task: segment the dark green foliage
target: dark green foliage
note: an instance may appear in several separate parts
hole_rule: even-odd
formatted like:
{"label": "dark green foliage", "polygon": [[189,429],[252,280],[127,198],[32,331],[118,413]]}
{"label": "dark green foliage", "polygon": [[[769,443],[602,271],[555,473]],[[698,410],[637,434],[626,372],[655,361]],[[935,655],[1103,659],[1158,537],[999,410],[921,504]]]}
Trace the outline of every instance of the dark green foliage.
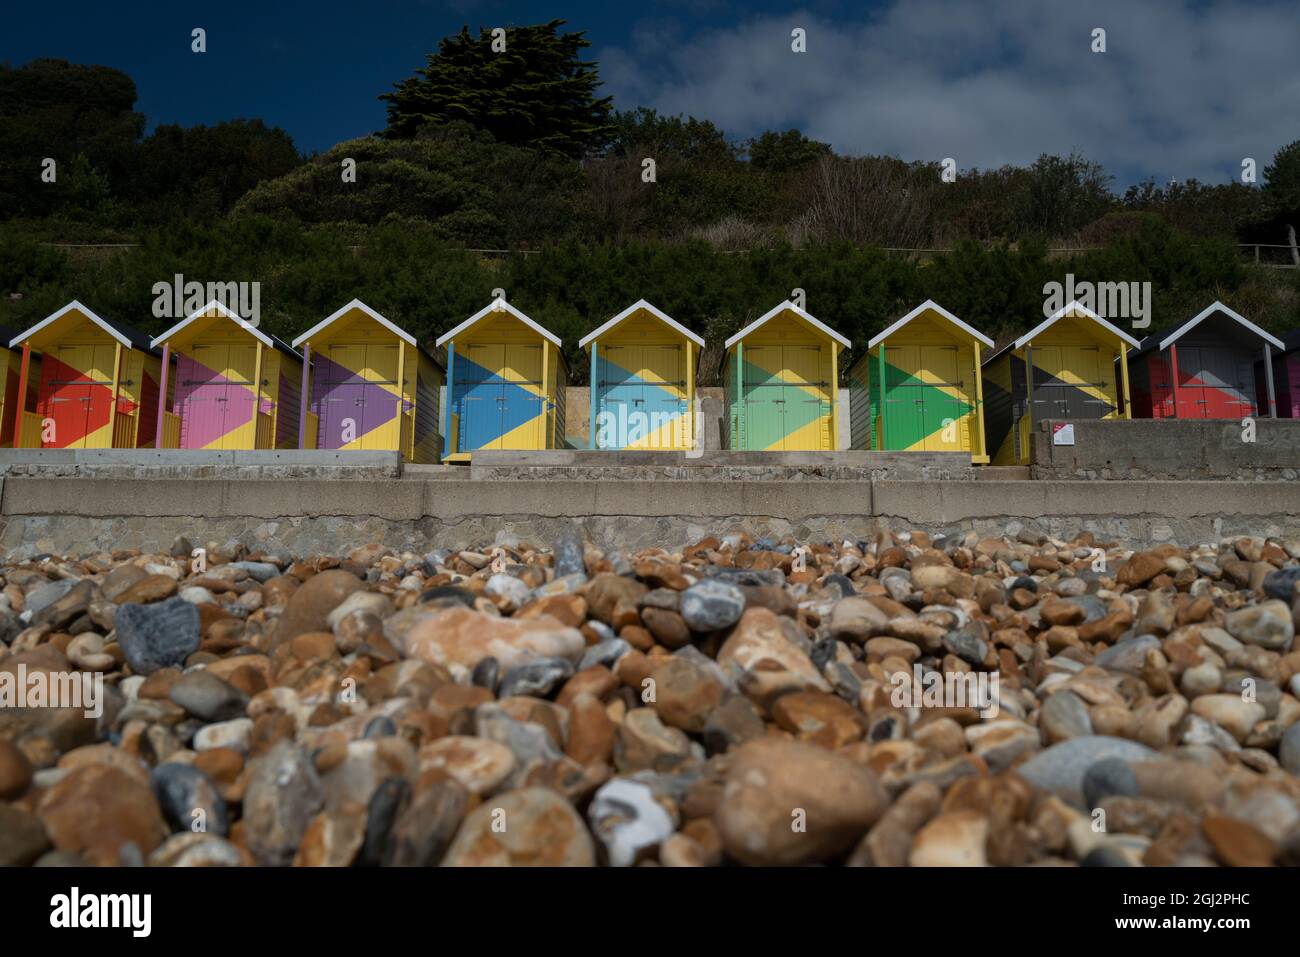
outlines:
{"label": "dark green foliage", "polygon": [[[280,178],[262,183],[246,195],[236,209],[236,215],[262,214],[293,219],[305,224],[343,223],[373,225],[391,218],[429,223],[437,236],[471,247],[500,248],[545,240],[566,231],[574,192],[580,187],[580,172],[573,164],[556,156],[494,142],[490,136],[460,122],[449,127],[428,127],[414,140],[389,140],[371,137],[344,142]],[[356,182],[344,182],[342,163],[349,158],[356,162]]]}
{"label": "dark green foliage", "polygon": [[1281,148],[1275,155],[1272,163],[1264,168],[1265,193],[1272,210],[1281,216],[1287,218],[1300,230],[1300,199],[1300,139]]}
{"label": "dark green foliage", "polygon": [[750,163],[755,169],[776,174],[784,174],[804,168],[823,156],[832,154],[830,144],[808,139],[800,131],[792,129],[781,133],[766,131],[746,144]]}
{"label": "dark green foliage", "polygon": [[133,166],[130,199],[158,221],[180,217],[205,218],[224,214],[246,193],[261,182],[282,176],[303,164],[291,138],[282,129],[267,127],[261,120],[234,120],[210,126],[181,127],[176,125],[161,125],[140,144]]}
{"label": "dark green foliage", "polygon": [[465,26],[459,34],[440,40],[438,52],[428,56],[426,65],[379,99],[387,103],[388,118],[387,137],[412,138],[425,126],[464,121],[488,132],[499,142],[544,150],[575,158],[602,146],[612,132],[609,123],[610,99],[594,96],[600,82],[596,64],[580,59],[581,51],[591,45],[580,32],[558,33],[563,19],[544,24],[506,28],[505,51],[494,52],[491,31],[482,28],[475,38]]}
{"label": "dark green foliage", "polygon": [[[16,68],[0,62],[0,208],[7,217],[21,216],[38,217],[85,210],[112,189],[124,189],[145,118],[132,110],[137,95],[133,80],[109,67],[73,65],[61,60],[40,59]],[[57,177],[54,183],[41,182],[41,163],[46,157],[55,160]]]}

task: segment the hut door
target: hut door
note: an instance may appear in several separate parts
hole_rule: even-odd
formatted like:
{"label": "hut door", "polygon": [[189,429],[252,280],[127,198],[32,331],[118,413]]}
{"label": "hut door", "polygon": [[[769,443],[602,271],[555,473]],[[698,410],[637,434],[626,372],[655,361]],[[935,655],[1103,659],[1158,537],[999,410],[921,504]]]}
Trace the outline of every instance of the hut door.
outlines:
{"label": "hut door", "polygon": [[217,440],[209,444],[209,448],[236,450],[253,448],[255,443],[255,398],[256,386],[253,380],[256,368],[256,347],[250,344],[232,343],[228,345],[194,346],[196,350],[210,348],[221,353],[222,359],[211,367],[218,371],[220,377],[212,386],[221,424]]}
{"label": "hut door", "polygon": [[784,450],[787,392],[794,392],[785,386],[780,373],[784,366],[781,346],[746,345],[742,395],[745,406],[745,448],[751,450]]}
{"label": "hut door", "polygon": [[359,431],[360,448],[366,450],[399,450],[400,438],[400,417],[398,413],[400,387],[398,381],[399,349],[396,342],[369,342],[364,347],[364,360],[362,367],[367,386],[362,401],[360,422],[364,425],[364,431]]}
{"label": "hut door", "polygon": [[919,348],[915,346],[885,346],[885,421],[890,440],[886,448],[893,450],[906,450],[925,438],[925,406],[924,387],[916,375],[919,365]]}
{"label": "hut door", "polygon": [[397,344],[380,342],[363,344],[333,344],[329,346],[329,361],[322,368],[324,379],[318,387],[320,418],[320,448],[350,448],[358,450],[397,450],[397,398],[396,394]]}
{"label": "hut door", "polygon": [[366,403],[368,387],[362,374],[365,364],[365,345],[331,344],[328,348],[328,360],[319,366],[322,380],[317,386],[320,421],[318,447],[323,449],[360,448],[356,441],[366,433]]}
{"label": "hut door", "polygon": [[506,348],[504,344],[489,344],[471,343],[463,347],[467,362],[457,362],[453,403],[459,417],[460,451],[500,448],[504,419],[505,382],[501,376]]}
{"label": "hut door", "polygon": [[922,447],[924,451],[957,451],[969,448],[969,444],[963,441],[963,402],[952,393],[965,391],[965,383],[960,379],[958,348],[954,345],[924,347],[922,351],[924,370],[929,372],[933,380],[927,384],[917,381],[921,388],[917,390],[923,397],[922,409],[925,437]]}
{"label": "hut door", "polygon": [[823,378],[822,362],[823,352],[820,346],[815,345],[783,346],[783,364],[790,377],[785,398],[782,449],[789,451],[826,451],[834,448],[830,435],[830,386]]}
{"label": "hut door", "polygon": [[686,388],[682,345],[642,346],[642,376],[647,381],[643,389],[644,408],[649,420],[648,441],[640,444],[653,448],[685,448],[684,424],[686,420]]}
{"label": "hut door", "polygon": [[1033,422],[1047,419],[1102,419],[1115,409],[1113,374],[1108,374],[1098,346],[1036,346],[1033,351],[1034,366],[1033,373]]}
{"label": "hut door", "polygon": [[112,379],[115,350],[113,345],[65,345],[49,349],[43,354],[37,410],[42,419],[51,419],[54,425],[52,440],[42,442],[44,448],[87,448],[91,435],[112,422]]}
{"label": "hut door", "polygon": [[[597,427],[597,448],[625,448],[633,437],[633,414],[645,411],[644,388],[634,372],[641,367],[639,347],[622,345],[598,346],[596,393],[599,399]],[[639,434],[644,435],[643,426],[635,430]]]}
{"label": "hut door", "polygon": [[504,346],[503,383],[499,405],[501,409],[500,437],[493,447],[507,449],[537,450],[546,448],[545,423],[546,386],[542,381],[542,342],[527,343],[511,343]]}
{"label": "hut door", "polygon": [[1190,418],[1238,418],[1254,414],[1254,410],[1248,397],[1253,389],[1244,382],[1236,354],[1228,350],[1219,350],[1203,347],[1184,346],[1178,349],[1179,382],[1179,416]]}

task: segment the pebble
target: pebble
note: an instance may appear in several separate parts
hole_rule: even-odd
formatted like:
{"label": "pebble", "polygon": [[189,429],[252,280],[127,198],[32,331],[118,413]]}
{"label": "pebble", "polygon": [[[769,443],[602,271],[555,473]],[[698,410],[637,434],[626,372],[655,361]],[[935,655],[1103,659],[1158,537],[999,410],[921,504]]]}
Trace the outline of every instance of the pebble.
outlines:
{"label": "pebble", "polygon": [[1092,735],[1072,738],[1055,744],[1033,756],[1016,768],[1017,774],[1034,787],[1059,794],[1068,800],[1081,805],[1086,804],[1082,789],[1084,775],[1089,767],[1105,758],[1115,758],[1126,761],[1136,761],[1156,756],[1156,752],[1142,744],[1124,739],[1104,736]]}
{"label": "pebble", "polygon": [[226,805],[215,784],[208,775],[194,766],[167,762],[155,768],[150,776],[150,787],[168,824],[172,831],[200,831],[224,836],[228,835],[230,822]]}
{"label": "pebble", "polygon": [[1070,691],[1058,691],[1048,696],[1042,706],[1039,718],[1039,725],[1043,732],[1045,743],[1052,744],[1072,738],[1092,735],[1093,731],[1092,723],[1087,707],[1079,697]]}
{"label": "pebble", "polygon": [[471,669],[486,657],[493,657],[506,670],[538,658],[564,658],[577,663],[587,646],[580,631],[547,616],[531,619],[495,618],[461,606],[430,612],[414,624],[406,638],[405,651],[410,656],[433,664]]}
{"label": "pebble", "polygon": [[34,772],[31,762],[21,749],[9,739],[0,737],[0,800],[11,800],[22,796],[31,785]]}
{"label": "pebble", "polygon": [[939,815],[924,826],[914,837],[908,864],[914,867],[980,867],[989,865],[985,848],[989,833],[989,821],[985,815],[973,810],[958,810]]}
{"label": "pebble", "polygon": [[445,770],[472,795],[481,796],[491,793],[504,784],[514,770],[516,763],[514,754],[509,747],[496,741],[470,736],[453,735],[433,740],[421,747],[417,759],[420,773],[433,768]]}
{"label": "pebble", "polygon": [[243,804],[242,826],[244,843],[260,866],[285,866],[292,862],[303,836],[311,820],[324,805],[324,789],[312,764],[301,750],[290,741],[280,741],[265,753],[250,762]]}
{"label": "pebble", "polygon": [[566,534],[557,539],[553,547],[553,565],[555,576],[559,578],[576,575],[586,578],[586,570],[582,542],[576,535]]}
{"label": "pebble", "polygon": [[609,638],[586,648],[578,663],[577,670],[583,671],[597,664],[611,669],[619,659],[632,648],[628,643],[618,638]]}
{"label": "pebble", "polygon": [[561,794],[546,788],[533,787],[506,792],[486,801],[466,816],[441,863],[451,867],[516,866],[552,867],[588,867],[596,864],[595,846],[590,832],[571,804]]}
{"label": "pebble", "polygon": [[1289,726],[1283,734],[1279,747],[1279,761],[1283,770],[1292,775],[1300,777],[1300,720]]}
{"label": "pebble", "polygon": [[573,675],[575,671],[572,661],[567,658],[551,657],[543,657],[509,668],[501,678],[497,693],[500,699],[517,695],[529,695],[537,697],[547,697],[564,681]]}
{"label": "pebble", "polygon": [[675,821],[656,799],[651,788],[641,783],[626,779],[615,779],[602,786],[592,799],[587,816],[594,834],[603,847],[609,864],[616,867],[628,867],[657,850],[660,844],[674,833]]}
{"label": "pebble", "polygon": [[329,569],[313,575],[292,594],[277,622],[275,635],[277,642],[286,642],[303,633],[329,631],[329,614],[351,594],[363,588],[363,583],[357,576],[341,569]]}
{"label": "pebble", "polygon": [[1243,700],[1240,695],[1226,694],[1212,694],[1198,697],[1191,702],[1191,712],[1208,720],[1229,733],[1239,742],[1244,742],[1256,724],[1265,718],[1265,709],[1260,703]]}
{"label": "pebble", "polygon": [[841,640],[863,642],[874,637],[888,633],[890,616],[867,599],[856,597],[849,597],[836,602],[831,614],[829,629],[830,636]]}
{"label": "pebble", "polygon": [[1295,632],[1295,626],[1289,606],[1284,601],[1270,600],[1254,606],[1243,608],[1228,614],[1225,620],[1225,628],[1233,637],[1244,643],[1274,651],[1285,652],[1290,649]]}
{"label": "pebble", "polygon": [[718,631],[734,625],[745,611],[746,601],[743,591],[734,584],[714,579],[707,579],[689,587],[681,594],[679,610],[682,618],[692,631],[702,633]]}
{"label": "pebble", "polygon": [[168,695],[171,701],[183,708],[190,714],[206,722],[220,722],[243,716],[249,700],[248,695],[205,669],[199,669],[185,674],[171,686]]}
{"label": "pebble", "polygon": [[531,590],[527,584],[514,576],[506,574],[495,574],[490,577],[485,586],[485,592],[501,599],[504,608],[514,610],[520,608],[530,600]]}
{"label": "pebble", "polygon": [[796,865],[822,862],[843,853],[855,845],[888,806],[888,797],[874,771],[814,745],[772,738],[747,742],[731,753],[723,794],[714,818],[728,856],[750,865]]}
{"label": "pebble", "polygon": [[187,657],[198,649],[201,637],[199,612],[194,605],[180,598],[174,598],[151,605],[124,604],[119,607],[114,620],[117,638],[127,662],[136,674],[148,675],[161,668],[183,664]]}
{"label": "pebble", "polygon": [[830,687],[805,653],[788,639],[776,615],[764,608],[751,608],[744,612],[731,635],[718,651],[717,662],[734,677],[742,691],[762,707],[782,694],[796,691],[830,691]]}
{"label": "pebble", "polygon": [[1132,796],[1140,793],[1138,780],[1128,762],[1122,759],[1112,757],[1099,760],[1088,766],[1083,777],[1081,788],[1086,808],[1097,808],[1103,800],[1113,795]]}
{"label": "pebble", "polygon": [[469,802],[469,796],[465,788],[454,779],[436,781],[416,791],[407,805],[394,822],[390,832],[383,862],[386,866],[409,867],[435,866],[441,862],[465,815]]}
{"label": "pebble", "polygon": [[37,810],[52,845],[59,851],[78,855],[94,866],[118,866],[122,861],[128,845],[133,845],[137,853],[147,856],[161,843],[167,833],[159,806],[148,785],[119,769],[107,764],[89,764],[68,771],[41,796]]}
{"label": "pebble", "polygon": [[214,749],[228,749],[242,753],[248,753],[253,726],[252,720],[245,718],[237,718],[232,720],[210,724],[199,729],[194,735],[193,744],[195,751],[202,751]]}
{"label": "pebble", "polygon": [[1291,566],[1274,571],[1265,576],[1262,584],[1263,592],[1271,598],[1282,601],[1289,604],[1297,598],[1297,586],[1300,582],[1300,566]]}
{"label": "pebble", "polygon": [[40,817],[17,804],[0,801],[0,867],[19,867],[32,865],[51,846],[50,841]]}

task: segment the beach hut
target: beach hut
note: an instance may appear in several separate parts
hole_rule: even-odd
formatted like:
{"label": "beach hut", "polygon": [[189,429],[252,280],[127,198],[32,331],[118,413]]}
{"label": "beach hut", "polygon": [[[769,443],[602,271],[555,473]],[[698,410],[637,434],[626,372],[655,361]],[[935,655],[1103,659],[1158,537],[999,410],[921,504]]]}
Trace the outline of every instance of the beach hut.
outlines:
{"label": "beach hut", "polygon": [[704,340],[643,299],[619,313],[580,341],[580,348],[590,352],[590,415],[589,448],[615,449],[688,450],[694,448],[695,371]]}
{"label": "beach hut", "polygon": [[4,347],[0,352],[0,362],[4,366],[3,381],[3,388],[0,392],[0,447],[12,447],[16,415],[15,410],[18,406],[18,392],[21,369],[21,352],[9,348],[9,343],[20,334],[20,330],[0,324],[0,340]]}
{"label": "beach hut", "polygon": [[[1279,336],[1284,348],[1272,356],[1273,385],[1278,418],[1300,418],[1300,330],[1293,330]],[[1266,407],[1268,378],[1262,361],[1258,360],[1255,365],[1256,400],[1259,407]]]}
{"label": "beach hut", "polygon": [[838,362],[840,350],[850,348],[850,342],[790,301],[783,302],[726,340],[724,371],[727,409],[727,448],[738,450],[805,451],[832,451],[837,449]]}
{"label": "beach hut", "polygon": [[[163,448],[227,450],[281,449],[298,447],[302,357],[285,342],[261,330],[215,300],[152,340],[153,347],[162,347],[162,391],[168,400],[160,405],[157,429]],[[171,369],[170,357],[175,356],[175,370]]]}
{"label": "beach hut", "polygon": [[1133,415],[1139,418],[1239,419],[1250,415],[1274,415],[1273,357],[1285,351],[1284,343],[1218,301],[1196,315],[1145,337],[1140,346],[1127,355],[1133,400]]}
{"label": "beach hut", "polygon": [[928,300],[870,339],[866,351],[849,370],[851,447],[857,449],[920,451],[959,451],[969,453],[976,464],[990,461],[985,443],[981,373],[981,352],[995,343],[934,302]]}
{"label": "beach hut", "polygon": [[[1128,372],[1125,346],[1137,347],[1138,341],[1077,302],[1071,302],[1031,330],[993,353],[982,366],[986,437],[993,465],[1021,465],[1029,463],[1029,436],[1036,422],[1043,420],[1130,418]],[[1033,368],[1033,377],[1026,377],[1026,368]]]}
{"label": "beach hut", "polygon": [[295,348],[302,346],[305,366],[302,376],[299,448],[312,449],[400,451],[408,462],[429,464],[438,462],[440,439],[438,434],[439,396],[443,380],[443,366],[408,333],[362,302],[355,299],[292,341]]}
{"label": "beach hut", "polygon": [[500,297],[436,340],[437,347],[446,347],[448,405],[444,425],[446,440],[444,458],[450,462],[468,461],[474,449],[540,450],[564,447],[565,399],[568,376],[559,338]]}
{"label": "beach hut", "polygon": [[160,360],[147,335],[123,323],[104,319],[75,300],[10,340],[10,348],[22,348],[16,394],[24,399],[12,406],[16,448],[126,448],[153,447],[159,402]]}

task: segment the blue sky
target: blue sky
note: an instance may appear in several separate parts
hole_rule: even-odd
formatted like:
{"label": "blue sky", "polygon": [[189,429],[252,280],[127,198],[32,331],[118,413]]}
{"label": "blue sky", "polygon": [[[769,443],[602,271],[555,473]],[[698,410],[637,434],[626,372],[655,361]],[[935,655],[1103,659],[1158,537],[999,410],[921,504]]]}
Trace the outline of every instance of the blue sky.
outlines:
{"label": "blue sky", "polygon": [[[1237,174],[1244,156],[1265,165],[1278,147],[1300,137],[1300,4],[1270,0],[1094,0],[1087,4],[1034,0],[884,0],[795,4],[753,0],[671,0],[659,3],[368,0],[364,3],[136,2],[10,4],[0,36],[0,59],[19,64],[39,55],[113,66],[133,76],[140,94],[137,107],[151,123],[208,123],[236,117],[260,117],[287,130],[302,150],[318,150],[383,127],[384,111],[376,96],[418,67],[439,38],[460,28],[567,19],[570,29],[585,29],[616,107],[646,106],[711,119],[735,138],[794,126],[846,153],[891,153],[909,159],[955,158],[960,168],[1030,162],[1040,153],[1080,150],[1115,173],[1120,186],[1144,177],[1223,181]],[[208,53],[190,53],[190,30],[199,25],[208,31]],[[808,53],[791,53],[789,32],[796,26],[808,32]],[[1091,53],[1091,30],[1107,29],[1107,53]]]}

